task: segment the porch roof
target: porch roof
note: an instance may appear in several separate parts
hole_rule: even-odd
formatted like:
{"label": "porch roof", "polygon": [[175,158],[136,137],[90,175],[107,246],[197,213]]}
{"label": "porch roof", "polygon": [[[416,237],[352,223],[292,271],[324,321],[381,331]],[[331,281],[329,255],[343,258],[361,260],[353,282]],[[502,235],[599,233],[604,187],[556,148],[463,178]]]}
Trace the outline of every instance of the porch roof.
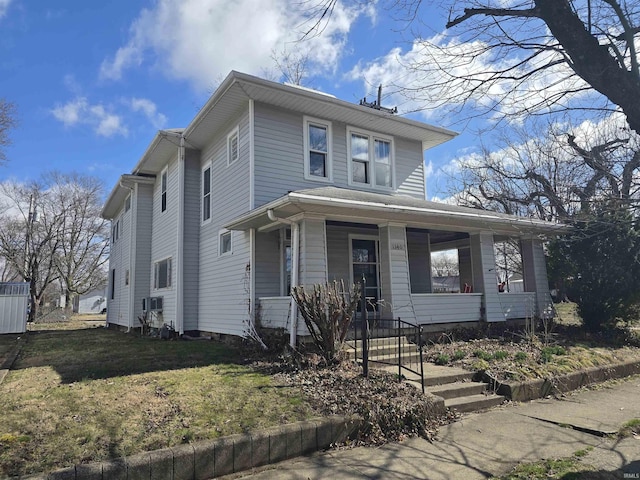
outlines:
{"label": "porch roof", "polygon": [[246,230],[253,228],[264,231],[276,228],[301,214],[308,214],[322,216],[328,220],[345,221],[358,223],[381,224],[390,222],[403,224],[412,228],[435,229],[470,233],[488,231],[502,235],[555,235],[563,233],[567,227],[561,224],[488,211],[433,202],[397,194],[383,194],[332,187],[317,188],[290,192],[284,196],[238,217],[224,227],[233,230]]}

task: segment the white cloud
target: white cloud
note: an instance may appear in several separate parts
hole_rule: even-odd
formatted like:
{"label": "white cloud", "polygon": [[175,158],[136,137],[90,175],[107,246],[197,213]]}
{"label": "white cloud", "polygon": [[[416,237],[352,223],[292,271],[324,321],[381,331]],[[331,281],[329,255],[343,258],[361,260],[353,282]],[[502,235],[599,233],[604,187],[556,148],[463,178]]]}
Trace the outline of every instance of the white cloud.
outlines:
{"label": "white cloud", "polygon": [[130,131],[127,125],[127,118],[132,114],[142,114],[155,129],[165,128],[167,121],[167,117],[158,111],[156,104],[149,99],[137,97],[122,99],[114,105],[106,105],[102,103],[92,103],[84,96],[79,94],[80,88],[73,77],[68,75],[64,78],[64,82],[72,92],[76,94],[75,98],[50,110],[51,114],[67,128],[82,125],[89,125],[98,136],[111,137],[118,135],[126,137]]}
{"label": "white cloud", "polygon": [[130,106],[133,112],[142,112],[153,126],[158,129],[163,128],[167,122],[167,117],[163,114],[158,112],[155,103],[150,100],[143,98],[132,98],[130,101]]}
{"label": "white cloud", "polygon": [[4,17],[6,14],[10,4],[12,0],[0,0],[0,18]]}
{"label": "white cloud", "polygon": [[79,125],[88,125],[92,127],[97,135],[107,137],[117,135],[128,136],[128,129],[123,123],[122,117],[109,111],[101,104],[91,105],[85,97],[77,97],[63,105],[57,106],[51,110],[52,115],[67,127],[71,127]]}
{"label": "white cloud", "polygon": [[359,15],[373,16],[371,6],[347,7],[338,1],[327,24],[322,24],[315,35],[311,35],[304,41],[296,43],[304,33],[313,27],[316,17],[310,18],[308,3],[295,0],[261,0],[258,8],[256,0],[158,0],[152,9],[143,9],[130,28],[130,39],[113,56],[104,60],[100,70],[100,78],[118,80],[127,69],[149,62],[170,77],[188,80],[197,88],[206,89],[232,69],[258,74],[273,65],[272,53],[295,48],[296,52],[310,55],[312,73],[334,71],[352,24]]}
{"label": "white cloud", "polygon": [[[395,102],[403,112],[422,111],[425,117],[431,117],[437,112],[439,116],[446,112],[455,111],[464,105],[471,108],[492,112],[495,117],[511,115],[510,120],[518,122],[523,117],[514,114],[526,111],[543,111],[550,101],[561,99],[565,103],[576,99],[585,93],[560,97],[565,91],[586,86],[565,64],[559,64],[542,70],[523,80],[493,80],[499,71],[512,67],[523,59],[513,55],[500,57],[484,43],[479,40],[464,42],[458,38],[439,34],[425,40],[415,40],[408,51],[395,47],[386,55],[371,62],[358,65],[347,74],[351,79],[360,78],[368,89],[383,84],[389,97],[386,101],[389,105]],[[557,54],[550,51],[539,54],[527,69],[532,70],[557,60]],[[525,73],[523,66],[517,66],[507,74],[515,79]]]}

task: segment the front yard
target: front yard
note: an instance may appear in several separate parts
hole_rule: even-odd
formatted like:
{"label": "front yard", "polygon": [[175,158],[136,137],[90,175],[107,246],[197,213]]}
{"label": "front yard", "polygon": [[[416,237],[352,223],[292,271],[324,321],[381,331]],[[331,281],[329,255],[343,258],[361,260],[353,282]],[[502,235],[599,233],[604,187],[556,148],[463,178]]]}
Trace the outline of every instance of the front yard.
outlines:
{"label": "front yard", "polygon": [[[31,332],[12,370],[0,387],[2,414],[0,418],[0,476],[41,472],[82,462],[116,457],[202,439],[209,439],[281,423],[302,420],[312,415],[311,410],[297,388],[275,385],[271,377],[244,365],[238,352],[222,344],[213,342],[164,341],[98,328],[85,322],[67,322],[59,324],[36,325],[44,330]],[[16,339],[12,336],[0,337],[0,352]]]}

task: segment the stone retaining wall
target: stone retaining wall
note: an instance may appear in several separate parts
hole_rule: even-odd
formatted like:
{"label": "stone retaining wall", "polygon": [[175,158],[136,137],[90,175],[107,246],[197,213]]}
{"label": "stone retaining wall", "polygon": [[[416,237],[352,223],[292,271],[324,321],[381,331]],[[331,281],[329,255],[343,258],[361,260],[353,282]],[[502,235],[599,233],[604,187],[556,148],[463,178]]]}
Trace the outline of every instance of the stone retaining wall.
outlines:
{"label": "stone retaining wall", "polygon": [[233,435],[214,440],[189,444],[138,454],[128,457],[87,464],[80,464],[46,474],[36,475],[26,478],[35,480],[203,480],[243,471],[326,449],[335,444],[342,443],[351,438],[355,438],[364,426],[364,421],[357,417],[332,416],[270,428],[256,433]]}
{"label": "stone retaining wall", "polygon": [[548,379],[540,379],[523,382],[501,382],[485,374],[484,380],[489,383],[498,394],[503,395],[514,401],[527,401],[544,397],[558,393],[565,393],[588,385],[605,381],[610,379],[621,378],[640,373],[640,359],[615,365],[595,367]]}

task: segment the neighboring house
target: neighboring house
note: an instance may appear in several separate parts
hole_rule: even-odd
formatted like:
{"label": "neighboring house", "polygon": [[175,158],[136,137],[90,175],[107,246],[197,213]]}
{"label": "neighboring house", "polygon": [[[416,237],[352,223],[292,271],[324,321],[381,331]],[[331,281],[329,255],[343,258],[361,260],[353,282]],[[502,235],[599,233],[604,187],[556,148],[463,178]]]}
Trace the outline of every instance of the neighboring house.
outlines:
{"label": "neighboring house", "polygon": [[73,312],[81,314],[91,314],[93,313],[98,314],[107,308],[107,287],[103,286],[81,295],[76,295],[73,300]]}
{"label": "neighboring house", "polygon": [[[496,322],[512,318],[549,312],[550,302],[541,236],[558,232],[558,224],[425,201],[425,173],[423,152],[452,138],[456,133],[365,106],[355,105],[309,89],[275,83],[232,71],[186,129],[159,131],[130,174],[122,175],[101,212],[112,224],[107,323],[129,328],[138,327],[144,304],[153,325],[171,324],[179,333],[193,331],[243,335],[254,316],[266,327],[283,327],[304,335],[304,322],[290,321],[297,318],[296,308],[288,294],[290,287],[342,279],[350,283],[365,275],[370,302],[385,300],[382,314],[426,324],[481,321]],[[510,237],[521,239],[525,294],[498,294],[495,271],[494,242]],[[472,286],[472,293],[432,294],[430,253],[458,248],[460,283]]]}

